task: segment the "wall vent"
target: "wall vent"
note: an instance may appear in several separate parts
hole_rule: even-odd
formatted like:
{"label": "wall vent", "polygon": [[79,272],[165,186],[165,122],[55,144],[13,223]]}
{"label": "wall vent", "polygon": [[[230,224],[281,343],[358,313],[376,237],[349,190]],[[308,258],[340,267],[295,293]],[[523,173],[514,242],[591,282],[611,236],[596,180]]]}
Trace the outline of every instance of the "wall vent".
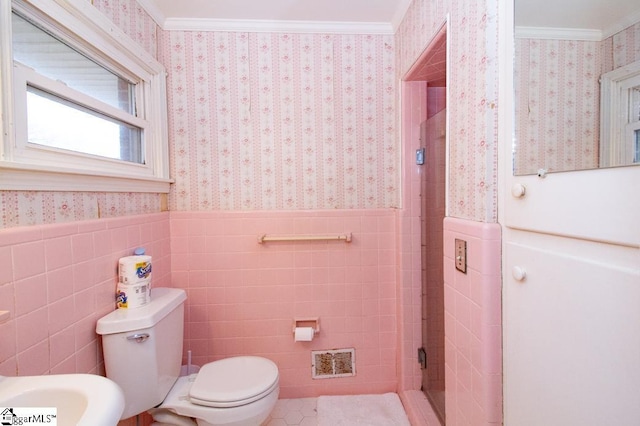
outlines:
{"label": "wall vent", "polygon": [[317,351],[312,351],[312,379],[333,378],[355,376],[355,348],[341,349]]}

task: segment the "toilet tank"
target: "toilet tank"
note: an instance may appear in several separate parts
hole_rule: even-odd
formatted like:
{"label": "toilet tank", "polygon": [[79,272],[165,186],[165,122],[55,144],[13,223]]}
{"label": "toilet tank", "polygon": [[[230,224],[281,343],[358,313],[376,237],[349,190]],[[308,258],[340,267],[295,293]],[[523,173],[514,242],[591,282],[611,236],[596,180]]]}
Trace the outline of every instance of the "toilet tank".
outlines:
{"label": "toilet tank", "polygon": [[184,303],[187,295],[184,290],[171,288],[153,288],[151,292],[151,299],[149,303],[141,307],[130,309],[118,309],[98,320],[96,332],[101,335],[106,373],[107,377],[117,383],[123,390],[125,397],[125,408],[121,418],[129,418],[156,406],[163,401],[180,374],[182,356],[184,325]]}

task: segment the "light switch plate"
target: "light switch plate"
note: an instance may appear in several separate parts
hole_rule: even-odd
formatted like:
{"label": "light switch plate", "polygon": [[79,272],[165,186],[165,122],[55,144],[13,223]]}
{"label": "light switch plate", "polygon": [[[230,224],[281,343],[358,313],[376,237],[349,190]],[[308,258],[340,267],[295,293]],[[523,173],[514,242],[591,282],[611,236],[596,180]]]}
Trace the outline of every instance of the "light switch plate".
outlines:
{"label": "light switch plate", "polygon": [[467,264],[467,241],[459,239],[455,239],[455,263],[456,269],[466,274]]}

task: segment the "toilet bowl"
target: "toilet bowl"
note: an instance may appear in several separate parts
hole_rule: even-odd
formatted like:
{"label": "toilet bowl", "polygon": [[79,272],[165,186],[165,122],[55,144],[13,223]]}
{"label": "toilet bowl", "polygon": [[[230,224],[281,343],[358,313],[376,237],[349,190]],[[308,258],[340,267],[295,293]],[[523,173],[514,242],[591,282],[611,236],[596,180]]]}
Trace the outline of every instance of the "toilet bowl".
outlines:
{"label": "toilet bowl", "polygon": [[98,320],[96,331],[102,338],[106,375],[121,387],[125,395],[125,406],[122,419],[128,418],[149,410],[157,425],[200,426],[256,426],[265,421],[276,404],[279,394],[279,372],[275,363],[267,358],[252,356],[240,356],[223,359],[206,364],[195,374],[180,376],[181,368],[184,321],[184,304],[186,297],[184,290],[169,288],[156,288],[151,290],[151,301],[146,305],[133,309],[118,309]]}
{"label": "toilet bowl", "polygon": [[266,420],[276,403],[279,395],[279,378],[277,366],[271,361],[265,358],[249,356],[242,356],[224,359],[207,364],[197,373],[179,378],[161,405],[148,411],[159,425],[189,425],[177,416],[195,418],[191,425],[206,426],[256,426]]}

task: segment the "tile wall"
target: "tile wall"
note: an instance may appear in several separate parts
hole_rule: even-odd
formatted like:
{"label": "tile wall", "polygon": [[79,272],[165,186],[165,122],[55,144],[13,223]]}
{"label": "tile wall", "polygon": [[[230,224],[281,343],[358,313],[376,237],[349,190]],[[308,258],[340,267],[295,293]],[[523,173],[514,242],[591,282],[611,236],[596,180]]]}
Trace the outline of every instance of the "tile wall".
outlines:
{"label": "tile wall", "polygon": [[[447,425],[502,425],[502,362],[501,269],[501,230],[499,225],[478,223],[447,217],[444,223],[444,240],[445,322],[445,385]],[[456,270],[454,260],[454,244],[456,238],[467,241],[467,274]]]}
{"label": "tile wall", "polygon": [[[329,394],[381,393],[396,390],[397,325],[395,272],[396,268],[395,211],[390,209],[379,210],[216,212],[171,212],[172,284],[187,290],[185,351],[191,349],[193,362],[200,365],[228,356],[250,354],[268,357],[279,365],[281,398],[299,398]],[[324,379],[311,379],[311,350],[356,348],[356,377]],[[258,244],[258,236],[263,234],[288,235],[326,234],[353,233],[353,242],[277,242]],[[319,317],[322,330],[312,342],[294,342],[292,328],[294,318]]]}
{"label": "tile wall", "polygon": [[9,311],[10,315],[8,322],[0,324],[0,375],[15,376],[69,373],[83,373],[104,374],[101,345],[95,331],[96,320],[115,308],[115,291],[117,280],[117,262],[120,257],[131,254],[135,247],[144,246],[153,258],[153,271],[152,286],[170,286],[169,213],[154,214],[49,225],[13,228],[0,231],[0,311]]}

